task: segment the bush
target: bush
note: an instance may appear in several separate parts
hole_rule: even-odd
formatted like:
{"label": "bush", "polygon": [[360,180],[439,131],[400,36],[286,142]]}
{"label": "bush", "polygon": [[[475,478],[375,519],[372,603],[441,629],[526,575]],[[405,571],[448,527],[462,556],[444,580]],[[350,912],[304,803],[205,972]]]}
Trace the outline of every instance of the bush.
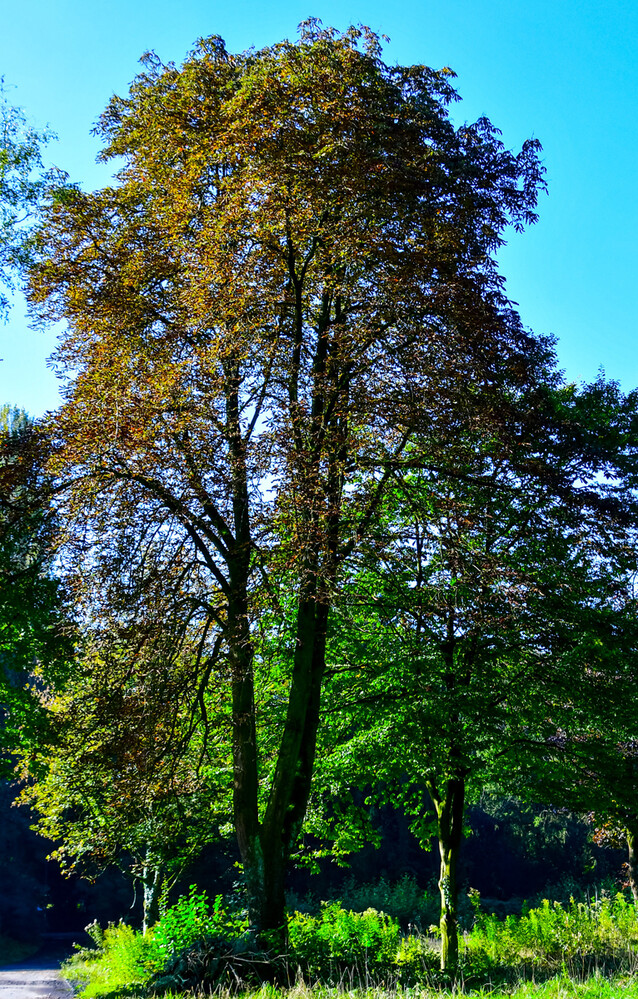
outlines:
{"label": "bush", "polygon": [[63,965],[64,976],[82,985],[81,995],[88,999],[119,990],[134,991],[134,987],[142,987],[150,978],[145,962],[150,940],[124,923],[111,924],[103,932],[95,923],[86,928],[96,945],[95,949],[82,948]]}
{"label": "bush", "polygon": [[195,886],[191,886],[189,894],[180,898],[145,935],[122,923],[102,929],[94,922],[86,928],[94,944],[94,949],[82,948],[65,964],[65,976],[84,985],[82,994],[86,999],[122,989],[132,990],[137,987],[180,988],[193,985],[209,976],[213,977],[219,963],[218,958],[240,949],[238,942],[247,929],[244,921],[228,912],[219,896],[210,907],[205,892],[198,892]]}
{"label": "bush", "polygon": [[352,983],[367,983],[371,980],[379,981],[390,977],[396,980],[405,976],[418,981],[425,968],[432,966],[438,959],[427,940],[417,935],[402,939],[398,922],[386,914],[371,908],[359,913],[344,909],[338,902],[323,903],[318,915],[295,912],[289,920],[290,961],[296,965],[305,979],[318,979],[341,982],[347,974]]}
{"label": "bush", "polygon": [[150,931],[150,942],[146,964],[152,975],[151,982],[152,988],[159,991],[193,989],[203,984],[226,985],[244,981],[261,981],[260,973],[267,962],[267,957],[256,952],[249,935],[247,920],[226,907],[221,896],[217,896],[210,907],[206,893],[191,886],[189,894],[181,897],[175,905],[166,911]]}
{"label": "bush", "polygon": [[168,909],[154,925],[149,933],[150,941],[147,959],[147,967],[154,972],[160,972],[172,958],[200,942],[213,939],[231,941],[247,932],[247,922],[232,913],[225,907],[221,896],[217,896],[211,907],[205,891],[198,892],[195,885],[191,885],[188,895],[182,896],[175,905]]}

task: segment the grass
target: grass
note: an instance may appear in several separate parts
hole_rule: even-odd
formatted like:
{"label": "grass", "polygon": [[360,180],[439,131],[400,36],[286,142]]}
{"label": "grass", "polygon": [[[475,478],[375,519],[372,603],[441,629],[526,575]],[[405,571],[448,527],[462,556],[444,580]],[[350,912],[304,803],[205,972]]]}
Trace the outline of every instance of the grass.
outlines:
{"label": "grass", "polygon": [[[505,987],[496,987],[489,984],[467,991],[462,986],[452,989],[435,989],[424,987],[413,989],[354,989],[330,988],[320,985],[310,986],[300,983],[288,990],[279,990],[269,986],[233,994],[224,990],[216,990],[213,995],[218,999],[457,999],[466,995],[471,999],[638,999],[638,978],[631,976],[617,976],[609,978],[595,975],[584,981],[576,981],[562,974],[540,983],[532,981],[522,982]],[[162,999],[193,999],[193,993],[170,992],[162,994]]]}

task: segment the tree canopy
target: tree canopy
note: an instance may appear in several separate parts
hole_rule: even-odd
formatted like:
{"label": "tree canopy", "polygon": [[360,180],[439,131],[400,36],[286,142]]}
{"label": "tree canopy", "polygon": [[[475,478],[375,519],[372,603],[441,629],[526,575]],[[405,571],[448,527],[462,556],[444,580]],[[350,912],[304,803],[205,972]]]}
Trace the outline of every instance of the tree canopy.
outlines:
{"label": "tree canopy", "polygon": [[[415,778],[427,782],[436,805],[458,781],[461,814],[467,774],[479,770],[513,721],[516,692],[528,684],[530,714],[516,723],[549,732],[545,679],[552,670],[562,692],[586,660],[572,655],[567,633],[614,602],[606,577],[629,572],[635,474],[635,403],[603,381],[580,393],[560,380],[550,341],[526,331],[505,292],[495,257],[508,229],[532,224],[544,176],[535,139],[510,153],[488,119],[455,127],[448,112],[456,96],[449,71],[384,63],[379,38],[364,27],[337,32],[311,20],[302,24],[298,41],[232,55],[218,36],[202,39],[180,68],[149,53],[127,96],[112,98],[98,125],[105,160],[122,159],[113,185],[91,194],[65,188],[50,198],[31,278],[31,303],[40,320],[66,324],[56,362],[67,381],[63,408],[47,420],[48,473],[54,480],[60,570],[76,596],[93,663],[111,663],[99,728],[107,743],[116,729],[122,675],[137,727],[169,750],[180,733],[233,758],[233,822],[242,861],[252,928],[260,935],[285,932],[285,874],[302,829],[311,788],[326,680],[334,692],[347,604],[360,585],[375,598],[355,612],[374,633],[379,663],[363,699],[393,690],[414,714],[393,742],[395,757],[431,753]],[[471,730],[480,741],[459,743],[459,733]],[[105,779],[97,765],[94,789]]]}
{"label": "tree canopy", "polygon": [[[511,792],[524,769],[527,783],[538,790],[552,765],[565,776],[557,737],[584,740],[621,711],[627,695],[625,677],[636,668],[632,579],[636,568],[636,517],[629,473],[636,457],[635,399],[600,381],[577,392],[572,385],[553,389],[565,430],[571,424],[567,454],[554,436],[552,451],[540,432],[511,446],[481,437],[465,443],[464,460],[445,474],[440,470],[395,470],[374,524],[345,583],[329,659],[334,666],[328,686],[329,722],[323,736],[324,785],[330,787],[341,774],[346,786],[383,787],[411,818],[413,830],[426,850],[434,833],[441,849],[442,960],[445,967],[457,959],[456,870],[464,828],[466,796],[494,783]],[[577,437],[585,414],[596,413],[598,445],[607,442],[594,457]],[[339,851],[353,837],[346,820],[333,810],[328,795],[326,805]],[[594,478],[613,469],[613,479],[603,485]]]}
{"label": "tree canopy", "polygon": [[45,717],[37,689],[43,682],[61,683],[72,646],[72,627],[62,586],[53,569],[51,542],[53,524],[44,489],[43,457],[37,432],[27,414],[17,408],[6,405],[0,408],[0,702],[0,766],[7,771],[11,754],[19,747],[40,738]]}
{"label": "tree canopy", "polygon": [[56,170],[43,168],[42,147],[55,136],[49,129],[39,131],[29,124],[23,111],[9,103],[4,81],[0,78],[0,317],[6,317],[9,305],[8,293],[15,288],[16,276],[30,260],[32,245],[30,232],[34,218],[48,184],[62,180],[62,174]]}

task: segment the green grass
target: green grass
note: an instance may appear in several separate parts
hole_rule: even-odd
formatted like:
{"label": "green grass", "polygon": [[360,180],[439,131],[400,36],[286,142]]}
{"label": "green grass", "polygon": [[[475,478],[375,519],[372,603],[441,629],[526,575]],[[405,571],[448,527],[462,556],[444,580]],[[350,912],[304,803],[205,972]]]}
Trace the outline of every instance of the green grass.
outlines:
{"label": "green grass", "polygon": [[[218,989],[214,994],[217,999],[454,999],[467,995],[471,999],[638,999],[638,978],[631,976],[618,976],[610,978],[594,976],[582,982],[572,980],[567,975],[559,975],[541,983],[530,981],[506,987],[482,986],[478,989],[465,991],[462,986],[452,990],[424,988],[410,989],[342,989],[319,986],[310,987],[301,983],[288,990],[279,990],[269,986],[234,994]],[[193,993],[163,993],[162,999],[193,999]]]}

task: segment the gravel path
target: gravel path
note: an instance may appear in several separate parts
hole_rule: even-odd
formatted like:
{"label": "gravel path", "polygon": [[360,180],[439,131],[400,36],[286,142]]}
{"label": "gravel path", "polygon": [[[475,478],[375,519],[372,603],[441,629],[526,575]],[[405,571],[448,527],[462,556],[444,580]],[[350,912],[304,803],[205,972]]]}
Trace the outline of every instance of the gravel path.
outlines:
{"label": "gravel path", "polygon": [[69,999],[73,995],[71,987],[62,978],[59,971],[60,962],[69,952],[60,953],[60,948],[49,948],[43,950],[27,961],[17,964],[0,967],[0,999]]}

